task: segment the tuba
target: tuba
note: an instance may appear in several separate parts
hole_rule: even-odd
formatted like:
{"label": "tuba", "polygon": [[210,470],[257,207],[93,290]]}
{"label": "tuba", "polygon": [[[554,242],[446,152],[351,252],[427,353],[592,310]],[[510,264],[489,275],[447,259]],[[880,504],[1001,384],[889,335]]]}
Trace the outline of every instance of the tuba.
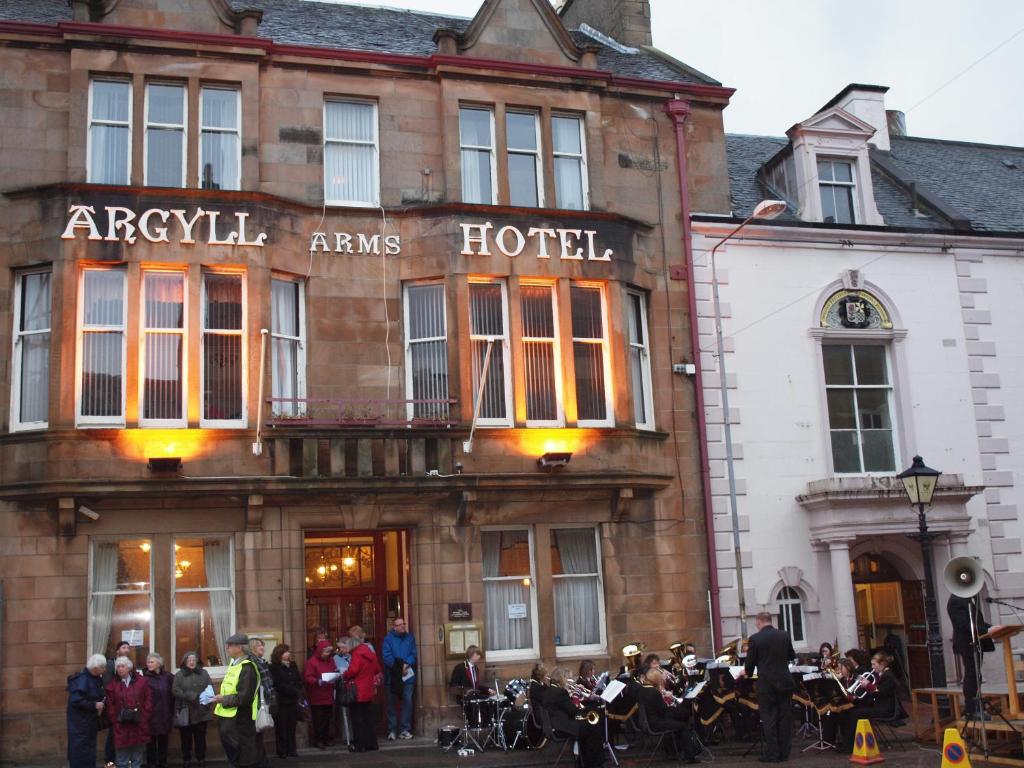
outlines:
{"label": "tuba", "polygon": [[737,648],[739,644],[738,639],[730,643],[717,654],[715,661],[720,664],[726,664],[730,666],[738,666],[738,659]]}
{"label": "tuba", "polygon": [[641,642],[627,644],[621,648],[621,652],[627,669],[631,669],[634,674],[639,671],[642,655],[647,645]]}

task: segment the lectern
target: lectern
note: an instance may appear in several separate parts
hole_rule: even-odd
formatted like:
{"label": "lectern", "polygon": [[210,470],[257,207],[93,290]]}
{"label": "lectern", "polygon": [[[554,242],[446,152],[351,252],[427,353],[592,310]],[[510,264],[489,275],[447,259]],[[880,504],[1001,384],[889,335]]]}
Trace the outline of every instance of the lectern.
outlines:
{"label": "lectern", "polygon": [[1024,625],[1002,625],[979,637],[981,639],[990,639],[994,641],[1001,641],[1003,645],[1004,664],[1006,672],[1009,697],[1010,719],[1016,720],[1020,718],[1021,711],[1019,703],[1011,643],[1011,638],[1024,630]]}

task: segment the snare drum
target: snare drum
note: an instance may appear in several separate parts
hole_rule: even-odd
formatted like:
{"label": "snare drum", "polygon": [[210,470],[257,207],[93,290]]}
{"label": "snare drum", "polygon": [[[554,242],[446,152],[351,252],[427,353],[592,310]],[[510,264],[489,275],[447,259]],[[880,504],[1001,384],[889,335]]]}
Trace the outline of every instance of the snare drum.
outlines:
{"label": "snare drum", "polygon": [[471,696],[468,692],[463,701],[463,710],[469,729],[485,729],[494,726],[497,721],[498,711],[498,703],[484,694]]}
{"label": "snare drum", "polygon": [[508,682],[504,689],[505,696],[514,707],[519,710],[523,710],[528,700],[528,695],[529,685],[528,681],[520,679],[513,679]]}

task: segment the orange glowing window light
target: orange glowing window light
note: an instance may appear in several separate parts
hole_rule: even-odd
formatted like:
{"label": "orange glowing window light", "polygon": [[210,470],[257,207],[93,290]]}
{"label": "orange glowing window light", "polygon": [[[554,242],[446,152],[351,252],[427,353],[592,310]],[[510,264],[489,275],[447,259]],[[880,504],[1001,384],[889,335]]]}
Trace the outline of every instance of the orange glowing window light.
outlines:
{"label": "orange glowing window light", "polygon": [[204,430],[196,429],[126,429],[119,432],[117,440],[117,447],[120,453],[128,458],[143,461],[155,458],[175,457],[185,460],[199,457],[207,454],[213,450],[215,442]]}
{"label": "orange glowing window light", "polygon": [[577,454],[593,443],[598,438],[598,432],[591,429],[561,428],[554,428],[516,430],[513,442],[518,452],[525,456],[538,457],[546,453],[570,453]]}

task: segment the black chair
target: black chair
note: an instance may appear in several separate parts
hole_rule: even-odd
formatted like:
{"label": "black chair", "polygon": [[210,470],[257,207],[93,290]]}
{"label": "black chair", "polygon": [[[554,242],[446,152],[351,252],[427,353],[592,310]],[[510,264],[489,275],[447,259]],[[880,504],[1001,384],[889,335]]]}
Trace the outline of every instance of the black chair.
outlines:
{"label": "black chair", "polygon": [[895,728],[904,725],[908,715],[903,709],[898,697],[894,697],[894,705],[892,714],[887,717],[871,717],[869,721],[879,743],[886,749],[890,749],[894,745],[902,751],[907,751],[899,739]]}
{"label": "black chair", "polygon": [[570,734],[563,733],[555,730],[552,725],[549,713],[545,707],[540,707],[533,710],[540,714],[541,727],[548,742],[562,745],[557,757],[554,765],[557,766],[562,758],[565,751],[571,742],[573,738]]}
{"label": "black chair", "polygon": [[647,766],[651,763],[657,755],[663,741],[666,736],[672,736],[674,745],[674,736],[672,730],[658,731],[653,729],[649,722],[645,708],[641,703],[637,710],[637,719],[640,732],[645,736],[648,736],[656,740],[654,747],[647,760]]}

